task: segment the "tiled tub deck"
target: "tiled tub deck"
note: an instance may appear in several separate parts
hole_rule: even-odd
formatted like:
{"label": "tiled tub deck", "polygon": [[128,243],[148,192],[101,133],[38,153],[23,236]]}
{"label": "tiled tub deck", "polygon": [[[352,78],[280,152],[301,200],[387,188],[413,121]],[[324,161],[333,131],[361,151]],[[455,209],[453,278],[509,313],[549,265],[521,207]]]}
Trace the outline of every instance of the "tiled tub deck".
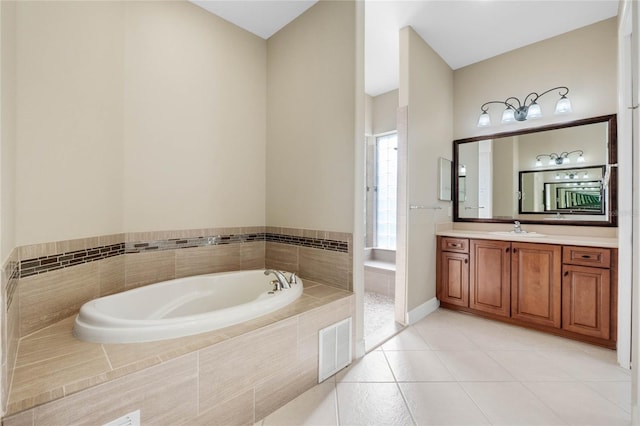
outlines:
{"label": "tiled tub deck", "polygon": [[352,293],[306,280],[304,293],[296,302],[278,311],[245,323],[202,334],[159,342],[124,344],[101,344],[82,342],[72,336],[73,316],[20,340],[14,375],[4,425],[103,424],[140,408],[142,424],[253,424],[317,383],[318,343],[318,330],[354,314],[354,298]]}

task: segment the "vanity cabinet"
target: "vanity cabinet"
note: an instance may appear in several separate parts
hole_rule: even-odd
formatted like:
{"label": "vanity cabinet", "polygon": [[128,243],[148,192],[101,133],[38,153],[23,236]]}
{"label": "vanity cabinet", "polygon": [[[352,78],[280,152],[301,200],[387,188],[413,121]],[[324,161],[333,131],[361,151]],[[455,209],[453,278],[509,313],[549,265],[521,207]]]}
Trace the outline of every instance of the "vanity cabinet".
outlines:
{"label": "vanity cabinet", "polygon": [[611,250],[604,248],[596,248],[565,246],[562,283],[563,313],[563,329],[572,332],[603,339],[610,339],[612,333],[611,322]]}
{"label": "vanity cabinet", "polygon": [[469,268],[468,239],[442,238],[440,242],[441,255],[439,257],[439,264],[437,268],[438,282],[440,283],[438,295],[439,299],[444,302],[453,305],[466,307],[469,303]]}
{"label": "vanity cabinet", "polygon": [[470,255],[469,308],[505,317],[510,317],[510,248],[511,244],[507,241],[477,240],[470,240]]}
{"label": "vanity cabinet", "polygon": [[562,255],[561,246],[548,244],[518,243],[514,241],[511,245],[511,280],[512,284],[511,317],[521,321],[557,328],[561,328],[561,279]]}
{"label": "vanity cabinet", "polygon": [[437,293],[442,307],[461,310],[496,319],[614,348],[615,344],[616,304],[615,296],[617,277],[616,268],[617,250],[613,249],[482,239],[464,239],[438,236]]}

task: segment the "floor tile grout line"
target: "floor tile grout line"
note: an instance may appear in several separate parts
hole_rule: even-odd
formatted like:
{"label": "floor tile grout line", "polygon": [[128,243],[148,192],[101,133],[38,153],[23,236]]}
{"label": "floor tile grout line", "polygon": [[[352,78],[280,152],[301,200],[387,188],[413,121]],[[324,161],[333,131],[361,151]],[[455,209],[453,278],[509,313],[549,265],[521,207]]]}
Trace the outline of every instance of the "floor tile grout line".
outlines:
{"label": "floor tile grout line", "polygon": [[477,407],[480,412],[490,425],[494,425],[493,424],[491,420],[487,414],[477,402],[469,393],[465,388],[462,383],[469,383],[467,382],[456,382],[457,384],[467,396],[472,403]]}

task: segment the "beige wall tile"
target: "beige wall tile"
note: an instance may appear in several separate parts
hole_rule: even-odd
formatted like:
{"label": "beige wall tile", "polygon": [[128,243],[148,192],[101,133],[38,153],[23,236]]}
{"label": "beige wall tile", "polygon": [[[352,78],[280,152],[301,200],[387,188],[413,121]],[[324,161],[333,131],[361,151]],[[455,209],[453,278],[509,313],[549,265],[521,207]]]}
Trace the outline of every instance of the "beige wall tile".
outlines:
{"label": "beige wall tile", "polygon": [[351,294],[345,290],[339,289],[335,287],[321,284],[308,287],[306,285],[307,281],[304,281],[305,285],[304,294],[318,299],[326,299],[330,297],[334,298],[337,297],[345,297]]}
{"label": "beige wall tile", "polygon": [[138,343],[114,344],[104,344],[103,348],[109,359],[111,364],[114,369],[121,368],[148,358],[158,357],[162,360],[166,360],[180,356],[190,352],[194,352],[207,346],[220,342],[227,338],[223,334],[214,331],[206,333],[174,339],[152,342]]}
{"label": "beige wall tile", "polygon": [[352,266],[350,262],[347,254],[343,253],[304,247],[299,247],[299,275],[304,278],[308,278],[321,283],[336,286],[348,290],[352,290],[349,286],[349,276],[352,270]]}
{"label": "beige wall tile", "polygon": [[52,255],[57,253],[56,244],[54,241],[49,243],[35,244],[31,245],[27,245],[19,247],[19,259],[24,260],[36,258],[46,256]]}
{"label": "beige wall tile", "polygon": [[99,295],[102,296],[121,292],[125,290],[125,255],[118,255],[97,262],[99,265]]}
{"label": "beige wall tile", "polygon": [[312,361],[305,360],[295,362],[288,368],[280,370],[273,376],[259,384],[255,388],[255,415],[257,420],[262,419],[317,384],[317,364]]}
{"label": "beige wall tile", "polygon": [[240,244],[229,244],[227,245],[209,246],[176,250],[176,277],[183,277],[217,272],[241,270],[240,251]]}
{"label": "beige wall tile", "polygon": [[[6,316],[6,330],[7,338],[3,353],[6,353],[6,371],[2,370],[7,376],[3,375],[3,383],[7,385],[4,389],[3,395],[4,403],[3,407],[6,407],[6,405],[8,398],[8,385],[13,380],[14,368],[17,357],[18,348],[20,336],[20,327],[19,308],[20,302],[19,291],[16,291],[10,308]],[[4,381],[6,378],[6,384]]]}
{"label": "beige wall tile", "polygon": [[197,413],[197,354],[193,353],[189,355],[167,362],[64,398],[35,408],[35,425],[72,424],[104,424],[134,410],[141,409],[141,424],[182,424],[187,419],[195,417]]}
{"label": "beige wall tile", "polygon": [[265,267],[269,268],[294,272],[298,272],[298,248],[297,246],[271,242],[266,242]]}
{"label": "beige wall tile", "polygon": [[14,415],[3,418],[2,421],[3,426],[33,426],[34,416],[34,410],[32,409]]}
{"label": "beige wall tile", "polygon": [[304,313],[298,317],[299,323],[299,337],[303,338],[310,335],[316,335],[318,330],[326,327],[350,316],[350,307],[351,305],[350,300],[355,296],[350,296]]}
{"label": "beige wall tile", "polygon": [[189,425],[200,425],[204,426],[223,425],[235,425],[239,426],[248,425],[252,425],[255,423],[254,414],[254,390],[251,389],[243,393],[228,400],[211,407],[205,406],[199,406],[201,414],[195,419],[189,421]]}
{"label": "beige wall tile", "polygon": [[56,253],[65,253],[85,249],[89,247],[95,247],[93,246],[88,246],[87,243],[88,243],[87,238],[79,238],[81,239],[76,239],[61,241],[56,241]]}
{"label": "beige wall tile", "polygon": [[19,283],[20,301],[20,335],[24,336],[74,314],[78,312],[82,304],[99,296],[99,266],[97,262],[93,262],[20,279]]}
{"label": "beige wall tile", "polygon": [[259,242],[242,243],[240,246],[240,259],[241,263],[240,267],[242,270],[255,269],[265,269],[266,244],[263,240]]}
{"label": "beige wall tile", "polygon": [[240,231],[244,234],[264,233],[266,232],[266,227],[264,226],[250,226],[246,227],[242,227]]}
{"label": "beige wall tile", "polygon": [[163,250],[129,254],[125,254],[125,287],[128,289],[175,278],[175,250]]}
{"label": "beige wall tile", "polygon": [[[50,392],[60,392],[61,397],[63,393],[63,388],[65,384],[106,372],[111,369],[108,362],[98,345],[98,353],[73,354],[75,356],[65,356],[21,367],[15,369],[9,402],[10,404],[31,398],[36,395],[46,394]],[[43,396],[43,399],[50,400]]]}
{"label": "beige wall tile", "polygon": [[200,406],[212,406],[229,395],[233,395],[247,390],[252,387],[254,383],[265,379],[275,371],[288,367],[295,358],[296,354],[296,340],[297,318],[291,318],[266,327],[260,330],[237,337],[200,351],[199,356],[199,400]]}
{"label": "beige wall tile", "polygon": [[124,233],[121,233],[117,234],[111,234],[99,236],[99,246],[106,246],[116,244],[124,243],[125,241],[125,235]]}

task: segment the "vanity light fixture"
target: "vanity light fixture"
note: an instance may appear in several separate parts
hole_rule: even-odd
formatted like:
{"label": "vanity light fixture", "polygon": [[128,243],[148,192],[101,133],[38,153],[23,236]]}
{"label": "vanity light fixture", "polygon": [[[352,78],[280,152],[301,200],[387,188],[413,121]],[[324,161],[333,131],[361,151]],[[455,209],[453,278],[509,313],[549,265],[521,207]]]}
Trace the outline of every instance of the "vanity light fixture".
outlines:
{"label": "vanity light fixture", "polygon": [[573,150],[575,151],[556,153],[544,154],[540,154],[536,156],[536,161],[535,166],[538,167],[542,166],[542,158],[548,157],[549,159],[548,165],[553,166],[558,165],[568,164],[572,161],[569,156],[573,154],[578,154],[578,158],[576,160],[577,163],[585,163],[584,152],[581,150]]}
{"label": "vanity light fixture", "polygon": [[509,97],[503,101],[488,101],[481,106],[481,114],[477,123],[477,127],[486,127],[491,125],[491,120],[488,111],[488,105],[494,103],[501,104],[507,107],[502,114],[502,118],[501,122],[505,124],[517,121],[525,121],[528,119],[536,119],[542,117],[542,112],[537,100],[544,95],[552,91],[560,89],[558,93],[560,97],[556,104],[555,114],[566,114],[572,111],[570,100],[566,96],[570,90],[564,86],[560,86],[545,91],[540,94],[533,92],[528,94],[522,103],[517,97]]}

